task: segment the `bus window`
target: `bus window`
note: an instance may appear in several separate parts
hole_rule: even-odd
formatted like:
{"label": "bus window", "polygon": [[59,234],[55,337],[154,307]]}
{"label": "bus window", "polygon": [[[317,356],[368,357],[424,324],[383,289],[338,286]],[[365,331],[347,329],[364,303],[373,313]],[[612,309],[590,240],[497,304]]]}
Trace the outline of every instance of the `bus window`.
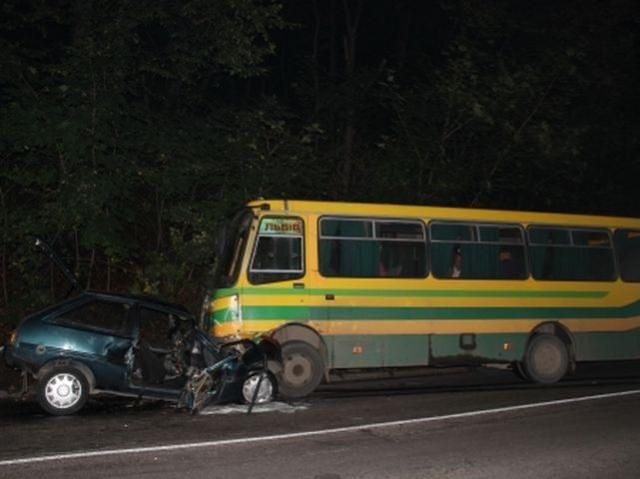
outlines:
{"label": "bus window", "polygon": [[303,248],[303,235],[302,220],[295,218],[278,218],[268,217],[262,219],[260,225],[249,272],[249,281],[254,284],[262,284],[272,282],[289,280],[302,277],[304,273]]}
{"label": "bus window", "polygon": [[522,229],[518,226],[480,226],[480,239],[486,251],[486,256],[493,259],[493,265],[489,266],[492,278],[505,279],[523,279],[528,276],[527,269],[523,233]]}
{"label": "bus window", "polygon": [[437,278],[488,279],[524,279],[527,275],[522,229],[516,225],[498,225],[433,222],[430,226],[432,249],[432,271]]}
{"label": "bus window", "polygon": [[469,269],[467,257],[471,250],[470,246],[477,236],[477,231],[475,225],[444,222],[432,222],[429,227],[430,231],[431,247],[431,269],[435,277],[440,278],[461,278],[464,274],[468,274]]}
{"label": "bus window", "polygon": [[426,245],[426,235],[423,223],[415,221],[327,218],[320,219],[319,241],[320,273],[326,277],[370,277],[424,278],[427,274]]}
{"label": "bus window", "polygon": [[615,279],[615,267],[609,232],[605,230],[573,229],[565,228],[529,227],[530,257],[532,272],[535,279],[550,280],[591,281],[611,281]]}
{"label": "bus window", "polygon": [[420,278],[425,277],[427,273],[426,244],[425,229],[423,224],[418,222],[382,221],[375,221],[375,234],[379,247],[378,270],[378,276],[413,278]]}
{"label": "bus window", "polygon": [[628,282],[640,282],[640,231],[622,229],[615,231],[614,240],[618,263],[622,280]]}
{"label": "bus window", "polygon": [[359,238],[373,238],[372,222],[370,221],[347,219],[330,219],[328,218],[321,221],[321,237],[331,237],[350,238],[354,239]]}
{"label": "bus window", "polygon": [[457,243],[464,242],[470,242],[476,240],[477,233],[475,225],[451,223],[439,223],[434,222],[430,224],[431,237],[433,241],[444,241]]}

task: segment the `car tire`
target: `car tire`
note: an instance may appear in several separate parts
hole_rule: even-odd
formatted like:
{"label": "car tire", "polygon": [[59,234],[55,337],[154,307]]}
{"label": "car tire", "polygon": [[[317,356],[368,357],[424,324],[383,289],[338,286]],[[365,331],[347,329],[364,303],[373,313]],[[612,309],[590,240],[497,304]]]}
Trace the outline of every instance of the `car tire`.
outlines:
{"label": "car tire", "polygon": [[313,392],[320,383],[323,377],[324,369],[322,358],[318,350],[305,342],[297,341],[291,341],[286,343],[282,347],[282,355],[283,365],[281,373],[279,377],[279,391],[282,397],[290,399],[296,399],[304,397]]}
{"label": "car tire", "polygon": [[[277,392],[277,382],[273,376],[273,375],[266,371],[251,371],[242,382],[242,398],[244,403],[251,404],[264,404],[272,401],[275,399]],[[259,383],[260,384],[258,393],[255,397],[255,402],[254,399],[254,395]]]}
{"label": "car tire", "polygon": [[526,351],[524,365],[524,370],[527,376],[533,381],[540,384],[554,384],[565,376],[569,367],[569,357],[567,349],[563,341],[556,336],[549,334],[538,334],[531,339]]}
{"label": "car tire", "polygon": [[85,404],[89,395],[89,387],[88,382],[84,374],[74,367],[64,366],[66,367],[55,367],[44,374],[38,381],[38,389],[37,398],[40,405],[47,413],[58,416],[76,414]]}

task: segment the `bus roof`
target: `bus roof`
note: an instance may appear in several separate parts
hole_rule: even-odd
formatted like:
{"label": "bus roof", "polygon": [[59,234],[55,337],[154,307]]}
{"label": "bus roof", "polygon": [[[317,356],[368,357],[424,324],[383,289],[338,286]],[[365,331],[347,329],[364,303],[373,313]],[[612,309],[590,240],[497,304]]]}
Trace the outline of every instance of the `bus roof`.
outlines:
{"label": "bus roof", "polygon": [[420,206],[410,205],[320,201],[291,200],[278,199],[252,200],[247,206],[287,214],[300,214],[309,213],[323,215],[378,216],[397,218],[402,217],[425,219],[435,219],[469,221],[498,222],[508,222],[528,224],[554,224],[566,226],[571,226],[621,228],[640,228],[640,219],[632,218],[593,215],[537,212],[453,207]]}

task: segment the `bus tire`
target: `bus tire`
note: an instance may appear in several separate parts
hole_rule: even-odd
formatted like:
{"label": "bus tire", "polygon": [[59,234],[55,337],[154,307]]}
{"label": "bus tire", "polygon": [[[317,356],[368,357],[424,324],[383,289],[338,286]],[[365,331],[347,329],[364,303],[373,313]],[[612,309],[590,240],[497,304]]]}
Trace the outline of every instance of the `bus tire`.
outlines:
{"label": "bus tire", "polygon": [[324,368],[322,358],[318,350],[305,342],[299,341],[290,341],[282,345],[282,353],[283,365],[279,380],[279,391],[282,397],[290,399],[296,399],[304,397],[313,392],[322,380]]}
{"label": "bus tire", "polygon": [[555,383],[564,377],[568,370],[569,366],[569,355],[566,346],[563,341],[556,336],[549,334],[538,334],[533,337],[529,343],[525,356],[524,366],[524,370],[527,376],[533,381],[540,384],[550,384]]}

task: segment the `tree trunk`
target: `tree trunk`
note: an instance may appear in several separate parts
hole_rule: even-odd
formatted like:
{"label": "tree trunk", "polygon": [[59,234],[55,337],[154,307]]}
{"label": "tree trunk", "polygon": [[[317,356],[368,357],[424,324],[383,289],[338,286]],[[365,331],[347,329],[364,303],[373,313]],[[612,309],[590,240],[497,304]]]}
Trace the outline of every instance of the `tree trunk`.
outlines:
{"label": "tree trunk", "polygon": [[342,195],[348,195],[351,183],[353,164],[353,152],[355,133],[355,108],[353,100],[356,90],[353,84],[353,79],[355,71],[356,53],[356,43],[361,16],[362,12],[363,0],[357,0],[355,10],[352,15],[348,0],[343,0],[344,11],[345,15],[345,34],[343,38],[343,48],[345,63],[345,80],[348,91],[348,105],[345,120],[343,139],[343,148],[341,174],[341,191]]}
{"label": "tree trunk", "polygon": [[319,37],[321,21],[317,0],[313,0],[314,29],[312,51],[312,71],[313,77],[314,99],[314,113],[319,112],[319,93],[320,89],[319,72],[319,60],[318,56],[319,44]]}
{"label": "tree trunk", "polygon": [[2,209],[2,218],[3,228],[2,241],[1,264],[2,283],[3,303],[6,308],[9,300],[7,278],[6,255],[7,236],[8,226],[8,222],[4,190],[0,187],[0,206]]}
{"label": "tree trunk", "polygon": [[79,228],[75,227],[73,229],[74,233],[75,251],[75,262],[74,275],[76,278],[79,277],[80,263],[80,251],[79,240],[78,229]]}
{"label": "tree trunk", "polygon": [[94,247],[91,251],[91,255],[88,269],[88,273],[87,284],[86,289],[90,289],[93,270],[94,269],[96,253],[96,249]]}
{"label": "tree trunk", "polygon": [[108,255],[107,259],[107,263],[106,282],[106,290],[108,293],[111,289],[111,259]]}

